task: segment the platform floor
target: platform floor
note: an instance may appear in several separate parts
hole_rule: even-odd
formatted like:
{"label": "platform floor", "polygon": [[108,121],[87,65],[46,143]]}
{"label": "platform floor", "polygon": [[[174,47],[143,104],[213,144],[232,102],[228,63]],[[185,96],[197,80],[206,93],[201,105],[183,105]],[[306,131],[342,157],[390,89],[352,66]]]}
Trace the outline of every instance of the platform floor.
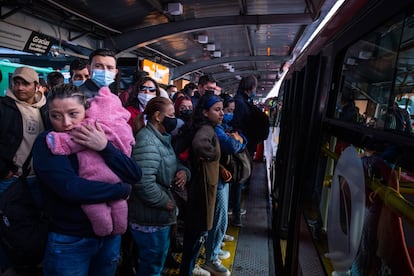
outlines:
{"label": "platform floor", "polygon": [[[271,224],[270,205],[268,191],[266,162],[253,162],[253,171],[251,181],[248,189],[243,192],[243,199],[242,208],[246,208],[247,212],[242,218],[243,226],[241,228],[230,226],[230,224],[226,233],[235,237],[234,241],[225,243],[227,244],[222,249],[230,251],[231,257],[225,260],[222,260],[222,264],[227,267],[234,276],[275,276],[273,250],[273,246],[271,236]],[[178,269],[165,269],[163,275],[178,275]],[[199,265],[204,261],[201,256],[198,261]],[[180,261],[181,257],[178,253],[176,259]]]}

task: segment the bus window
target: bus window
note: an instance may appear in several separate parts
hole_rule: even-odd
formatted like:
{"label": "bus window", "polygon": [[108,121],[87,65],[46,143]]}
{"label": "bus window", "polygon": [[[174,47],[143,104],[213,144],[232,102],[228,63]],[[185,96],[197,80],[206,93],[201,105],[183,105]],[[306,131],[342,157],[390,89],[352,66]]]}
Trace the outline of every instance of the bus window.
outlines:
{"label": "bus window", "polygon": [[334,117],[341,120],[371,127],[403,132],[408,134],[412,133],[411,119],[414,115],[414,82],[413,78],[414,68],[414,33],[411,27],[414,23],[414,15],[405,18],[401,16],[397,17],[365,36],[348,48],[343,61],[339,91],[336,103],[336,110]]}

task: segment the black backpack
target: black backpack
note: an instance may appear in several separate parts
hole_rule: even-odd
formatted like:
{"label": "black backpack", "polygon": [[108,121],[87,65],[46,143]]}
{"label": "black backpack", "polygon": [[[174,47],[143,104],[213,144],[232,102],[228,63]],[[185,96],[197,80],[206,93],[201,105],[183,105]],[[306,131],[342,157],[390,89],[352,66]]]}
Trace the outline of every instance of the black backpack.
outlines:
{"label": "black backpack", "polygon": [[37,265],[42,261],[44,255],[48,234],[48,220],[44,214],[41,207],[40,191],[38,190],[37,183],[33,184],[28,184],[27,177],[30,171],[29,165],[31,158],[31,152],[23,165],[23,174],[4,191],[0,196],[0,245],[12,263],[12,265],[17,267]]}
{"label": "black backpack", "polygon": [[251,113],[251,122],[250,129],[252,130],[254,137],[260,141],[266,140],[268,138],[270,125],[269,118],[261,109],[253,105],[250,105]]}

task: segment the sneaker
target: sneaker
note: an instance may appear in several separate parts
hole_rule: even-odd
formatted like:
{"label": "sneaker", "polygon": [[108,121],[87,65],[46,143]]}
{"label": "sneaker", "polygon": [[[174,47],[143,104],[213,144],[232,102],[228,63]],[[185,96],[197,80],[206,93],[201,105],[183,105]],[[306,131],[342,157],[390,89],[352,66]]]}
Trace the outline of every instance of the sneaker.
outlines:
{"label": "sneaker", "polygon": [[[247,211],[246,209],[241,208],[240,211],[240,215],[246,215]],[[229,216],[232,216],[233,212],[232,210],[229,210],[228,213]]]}
{"label": "sneaker", "polygon": [[224,266],[222,265],[220,260],[215,260],[217,261],[206,261],[203,265],[202,263],[202,268],[203,268],[208,271],[215,276],[228,276],[230,275],[230,271]]}
{"label": "sneaker", "polygon": [[218,256],[218,258],[222,260],[230,258],[231,255],[229,251],[220,249]]}
{"label": "sneaker", "polygon": [[196,264],[193,270],[193,274],[191,275],[196,276],[211,276],[211,273],[208,271],[202,268],[197,264]]}
{"label": "sneaker", "polygon": [[224,243],[225,242],[229,242],[234,241],[234,237],[230,235],[226,234],[225,234],[223,238]]}

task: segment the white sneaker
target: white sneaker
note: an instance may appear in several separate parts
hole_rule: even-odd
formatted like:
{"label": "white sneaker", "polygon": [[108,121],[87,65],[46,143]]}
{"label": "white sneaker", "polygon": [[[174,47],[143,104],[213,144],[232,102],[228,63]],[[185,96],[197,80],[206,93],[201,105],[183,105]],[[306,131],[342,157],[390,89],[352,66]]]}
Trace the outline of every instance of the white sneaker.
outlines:
{"label": "white sneaker", "polygon": [[218,258],[222,260],[230,258],[231,255],[229,251],[220,249],[218,256]]}
{"label": "white sneaker", "polygon": [[197,264],[196,264],[193,270],[193,276],[211,276],[211,273],[208,271],[202,268]]}
{"label": "white sneaker", "polygon": [[224,243],[225,242],[229,242],[234,241],[234,237],[230,235],[226,234],[225,234],[223,238]]}
{"label": "white sneaker", "polygon": [[224,266],[222,265],[220,260],[218,260],[211,262],[212,261],[207,261],[203,264],[202,265],[203,268],[210,272],[215,276],[228,276],[230,275],[230,271]]}

